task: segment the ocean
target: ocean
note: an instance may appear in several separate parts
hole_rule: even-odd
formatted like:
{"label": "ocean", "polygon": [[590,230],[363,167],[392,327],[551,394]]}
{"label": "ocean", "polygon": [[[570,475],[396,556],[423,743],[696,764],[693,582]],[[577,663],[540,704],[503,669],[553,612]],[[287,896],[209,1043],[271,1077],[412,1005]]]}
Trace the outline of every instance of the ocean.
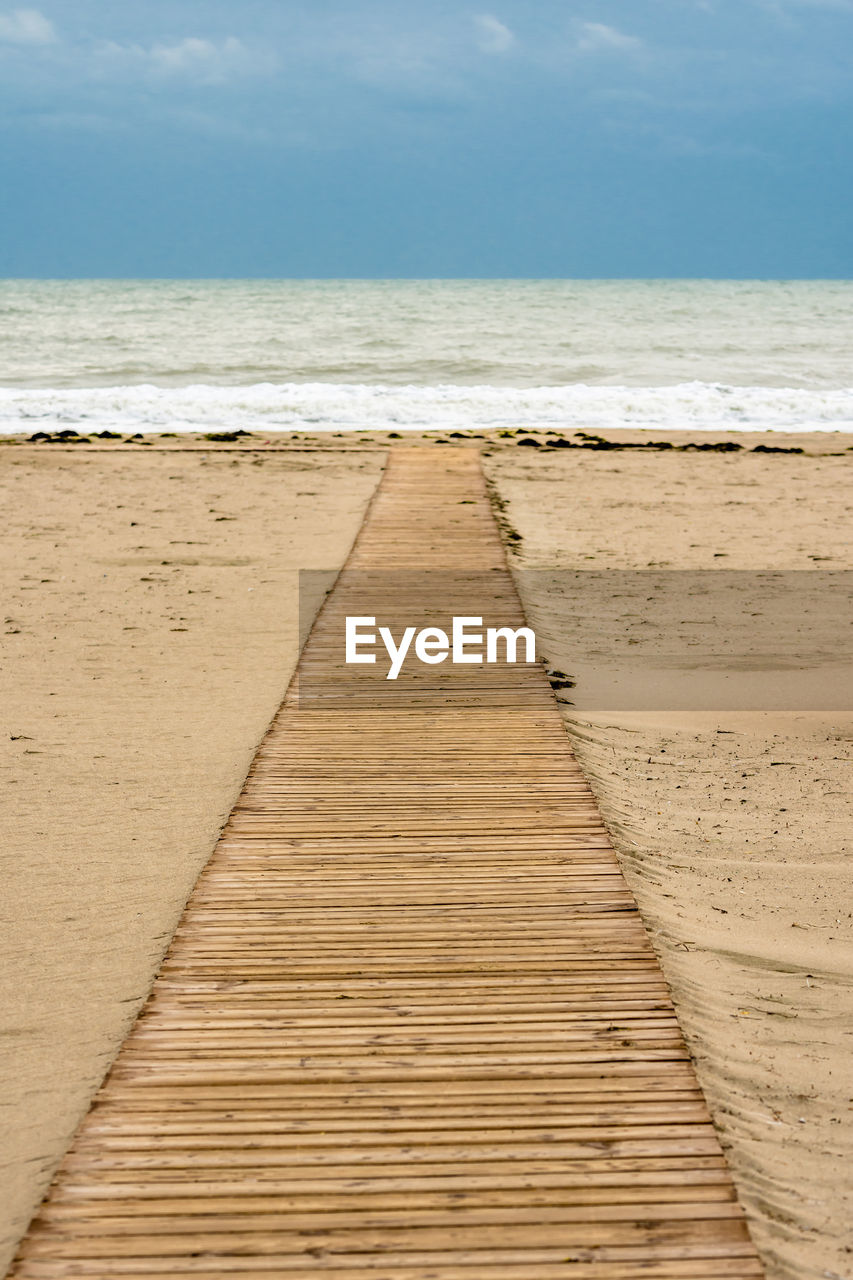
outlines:
{"label": "ocean", "polygon": [[4,280],[0,282],[0,433],[76,428],[82,431],[293,430],[538,427],[599,429],[610,427],[853,431],[853,281],[298,280],[58,281]]}

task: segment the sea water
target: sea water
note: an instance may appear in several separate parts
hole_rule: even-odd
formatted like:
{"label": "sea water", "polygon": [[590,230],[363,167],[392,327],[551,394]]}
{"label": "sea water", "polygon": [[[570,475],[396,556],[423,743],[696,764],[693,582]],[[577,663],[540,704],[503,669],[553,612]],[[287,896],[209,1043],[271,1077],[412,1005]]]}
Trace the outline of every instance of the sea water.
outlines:
{"label": "sea water", "polygon": [[363,428],[610,427],[853,430],[853,281],[296,280],[58,281],[0,280],[0,432],[77,428],[81,430],[333,430]]}

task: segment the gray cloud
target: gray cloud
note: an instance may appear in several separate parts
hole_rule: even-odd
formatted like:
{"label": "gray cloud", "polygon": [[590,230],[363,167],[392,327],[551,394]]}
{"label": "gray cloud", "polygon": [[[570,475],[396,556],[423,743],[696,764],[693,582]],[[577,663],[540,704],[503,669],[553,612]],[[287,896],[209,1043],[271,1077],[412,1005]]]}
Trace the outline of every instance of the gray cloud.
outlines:
{"label": "gray cloud", "polygon": [[[226,0],[202,0],[168,9],[164,0],[140,6],[109,7],[104,0],[76,0],[73,23],[59,0],[39,0],[45,8],[0,11],[3,70],[0,87],[5,119],[30,130],[60,117],[81,134],[104,118],[112,127],[232,136],[235,128],[262,145],[334,148],[383,138],[389,146],[449,144],[465,130],[502,129],[523,110],[532,121],[546,100],[556,110],[588,111],[592,127],[608,127],[623,115],[651,121],[685,110],[709,122],[728,119],[732,112],[783,107],[788,103],[848,102],[850,95],[846,0],[692,0],[682,5],[642,0],[631,10],[631,27],[591,19],[605,15],[590,4],[580,16],[569,13],[564,0],[545,0],[533,9],[517,0],[500,0],[499,10],[462,10],[444,0],[414,0],[404,8],[385,0],[331,0],[321,9],[260,0],[239,15]],[[638,94],[629,108],[614,94]],[[60,39],[51,23],[64,14]],[[788,22],[778,21],[775,8],[788,11]]]}

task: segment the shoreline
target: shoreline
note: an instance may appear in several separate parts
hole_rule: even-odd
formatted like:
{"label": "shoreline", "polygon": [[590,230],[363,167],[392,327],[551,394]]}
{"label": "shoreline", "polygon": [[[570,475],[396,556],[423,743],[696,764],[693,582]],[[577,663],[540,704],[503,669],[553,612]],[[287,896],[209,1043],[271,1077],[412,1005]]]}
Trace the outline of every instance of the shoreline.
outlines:
{"label": "shoreline", "polygon": [[[50,431],[0,433],[0,448],[68,449],[77,452],[125,452],[127,448],[154,447],[167,453],[194,450],[235,453],[304,448],[331,450],[419,443],[449,443],[503,450],[517,446],[545,449],[548,453],[568,446],[586,452],[643,449],[653,452],[670,450],[693,452],[773,452],[777,447],[817,454],[853,452],[853,431],[833,428],[807,430],[715,427],[711,428],[635,427],[556,428],[541,426],[467,428],[401,427],[266,429],[243,429],[119,432],[78,434],[77,429],[68,427]],[[528,438],[537,442],[532,447],[522,444]],[[567,443],[548,445],[549,440]]]}

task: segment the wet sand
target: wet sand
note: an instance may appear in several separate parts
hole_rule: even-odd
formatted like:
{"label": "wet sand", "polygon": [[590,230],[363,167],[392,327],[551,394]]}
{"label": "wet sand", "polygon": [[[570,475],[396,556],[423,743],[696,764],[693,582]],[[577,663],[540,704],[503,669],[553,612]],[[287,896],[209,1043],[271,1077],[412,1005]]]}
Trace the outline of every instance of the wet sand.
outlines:
{"label": "wet sand", "polygon": [[853,454],[837,457],[838,439],[811,436],[796,442],[824,457],[683,453],[499,451],[487,463],[511,535],[517,584],[556,682],[569,735],[596,794],[663,965],[770,1279],[853,1276],[853,1109],[851,1105],[850,1039],[853,1022],[853,895],[851,891],[853,696],[851,493]]}

